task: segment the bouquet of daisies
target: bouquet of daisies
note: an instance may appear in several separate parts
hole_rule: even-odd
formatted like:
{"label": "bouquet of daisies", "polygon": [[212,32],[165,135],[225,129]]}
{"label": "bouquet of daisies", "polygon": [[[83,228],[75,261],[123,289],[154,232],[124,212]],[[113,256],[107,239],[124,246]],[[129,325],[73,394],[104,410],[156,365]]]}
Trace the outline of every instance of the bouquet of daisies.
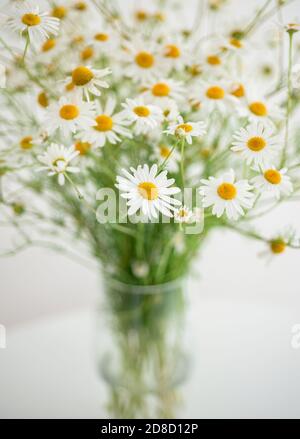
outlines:
{"label": "bouquet of daisies", "polygon": [[46,246],[88,263],[90,256],[116,279],[128,284],[154,285],[164,283],[184,276],[206,237],[216,227],[229,228],[265,243],[271,254],[279,254],[289,247],[298,248],[299,244],[292,229],[263,237],[252,225],[252,220],[274,209],[278,204],[295,197],[300,187],[299,164],[299,133],[296,122],[298,111],[300,81],[298,23],[284,23],[283,13],[293,1],[268,0],[255,5],[236,23],[227,20],[229,8],[234,6],[235,0],[217,0],[180,2],[175,0],[154,0],[138,7],[128,2],[99,0],[32,1],[12,0],[1,8],[0,54],[0,95],[2,111],[0,117],[0,203],[2,222],[13,226],[18,237],[16,245],[3,254],[14,254],[30,245]]}

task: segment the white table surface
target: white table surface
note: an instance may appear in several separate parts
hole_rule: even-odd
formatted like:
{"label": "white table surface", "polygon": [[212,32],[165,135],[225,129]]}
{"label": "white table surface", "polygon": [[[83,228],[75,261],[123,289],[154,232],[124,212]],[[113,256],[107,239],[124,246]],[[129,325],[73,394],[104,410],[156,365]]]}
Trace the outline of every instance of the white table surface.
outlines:
{"label": "white table surface", "polygon": [[[282,417],[300,417],[300,351],[291,348],[291,329],[299,316],[299,311],[294,307],[276,303],[271,306],[268,302],[255,303],[227,298],[210,299],[197,293],[197,283],[192,286],[193,295],[189,315],[190,346],[193,353],[193,366],[188,380],[182,390],[186,405],[178,414],[179,418]],[[106,386],[97,374],[94,344],[95,340],[95,315],[93,309],[83,309],[35,321],[13,330],[8,335],[6,350],[0,350],[0,418],[105,418]],[[109,341],[103,334],[97,334],[98,340],[105,350]]]}

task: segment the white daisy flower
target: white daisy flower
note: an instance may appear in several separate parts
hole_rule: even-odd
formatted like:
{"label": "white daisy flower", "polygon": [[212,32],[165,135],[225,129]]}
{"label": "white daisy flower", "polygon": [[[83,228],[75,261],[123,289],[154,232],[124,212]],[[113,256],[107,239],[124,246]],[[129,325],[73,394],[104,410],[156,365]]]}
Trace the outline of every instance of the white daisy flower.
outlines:
{"label": "white daisy flower", "polygon": [[188,144],[192,144],[192,137],[199,137],[203,136],[206,132],[206,123],[202,121],[196,122],[184,122],[183,117],[179,116],[176,123],[170,125],[166,131],[167,134],[174,135],[187,139]]}
{"label": "white daisy flower", "polygon": [[233,81],[229,86],[229,90],[228,90],[230,94],[231,95],[238,99],[245,99],[246,95],[246,88],[244,84],[244,82],[237,81]]}
{"label": "white daisy flower", "polygon": [[225,113],[229,110],[231,110],[235,108],[238,102],[234,95],[227,90],[227,86],[223,83],[216,82],[214,83],[204,83],[200,88],[195,95],[198,103],[200,101],[200,108],[203,113],[210,113],[215,110]]}
{"label": "white daisy flower", "polygon": [[0,88],[5,88],[6,86],[6,67],[4,65],[0,64]]}
{"label": "white daisy flower", "polygon": [[46,64],[47,62],[48,64],[52,62],[54,58],[58,57],[63,50],[65,50],[65,46],[63,45],[61,41],[56,38],[52,37],[51,37],[42,43],[42,44],[39,49],[39,52],[36,58],[36,61],[39,62]]}
{"label": "white daisy flower", "polygon": [[143,99],[140,98],[135,100],[130,99],[126,99],[126,103],[122,104],[124,109],[123,113],[125,118],[132,123],[134,123],[134,130],[137,135],[143,134],[147,134],[160,125],[163,119],[163,115],[162,111],[159,106],[149,105],[145,104]]}
{"label": "white daisy flower", "polygon": [[128,215],[132,215],[141,210],[144,215],[149,219],[158,218],[159,212],[168,217],[173,217],[174,206],[181,204],[179,200],[172,198],[172,195],[179,193],[180,189],[176,187],[171,187],[175,181],[174,179],[167,179],[167,170],[158,173],[158,168],[155,163],[150,169],[146,163],[144,166],[139,165],[137,169],[131,168],[130,167],[131,173],[123,169],[122,172],[125,177],[117,176],[117,182],[116,187],[124,194],[120,195],[127,200],[127,205],[129,208]]}
{"label": "white daisy flower", "polygon": [[174,39],[169,38],[164,42],[161,55],[167,66],[169,71],[173,69],[179,71],[185,68],[185,67],[190,61],[192,56],[190,46],[180,38],[177,37]]}
{"label": "white daisy flower", "polygon": [[215,49],[212,51],[210,51],[206,53],[206,54],[199,57],[199,63],[202,67],[203,71],[204,72],[209,75],[213,75],[215,77],[220,77],[224,72],[224,56],[222,56],[220,49]]}
{"label": "white daisy flower", "polygon": [[193,220],[194,214],[193,216],[193,211],[184,205],[182,205],[175,211],[174,216],[175,220],[180,223],[182,224],[186,224],[192,222]]}
{"label": "white daisy flower", "polygon": [[114,35],[111,30],[108,31],[100,29],[102,30],[96,29],[98,30],[93,30],[92,37],[88,42],[90,44],[94,47],[99,54],[99,56],[102,55],[111,55],[112,51],[116,50],[118,41],[117,39],[117,35]]}
{"label": "white daisy flower", "polygon": [[145,90],[143,94],[147,100],[156,104],[159,105],[159,103],[167,98],[171,98],[178,101],[182,99],[184,95],[184,89],[182,83],[178,81],[171,79],[164,78],[146,83],[145,86]]}
{"label": "white daisy flower", "polygon": [[94,120],[95,125],[83,130],[76,136],[83,142],[87,142],[93,145],[95,148],[102,147],[108,142],[112,144],[115,144],[121,141],[121,136],[132,138],[130,131],[124,127],[128,125],[123,111],[118,113],[113,114],[116,106],[116,99],[113,97],[109,97],[104,107],[97,100],[96,104],[96,113],[97,115]]}
{"label": "white daisy flower", "polygon": [[169,171],[175,173],[178,171],[179,167],[179,162],[181,158],[181,156],[179,152],[171,147],[161,143],[155,149],[155,153],[153,158],[155,158],[158,160],[158,164],[161,165],[164,163],[164,167]]}
{"label": "white daisy flower", "polygon": [[11,16],[7,16],[7,23],[12,29],[21,33],[28,32],[28,35],[31,42],[35,44],[40,44],[44,41],[51,35],[55,35],[58,33],[59,25],[59,19],[54,17],[50,17],[48,12],[40,12],[40,7],[35,3],[28,1],[22,1],[14,5]]}
{"label": "white daisy flower", "polygon": [[283,196],[289,196],[293,191],[293,185],[290,178],[287,174],[287,169],[285,168],[278,170],[274,167],[270,168],[264,168],[263,173],[253,178],[252,182],[255,188],[259,189],[263,193],[268,194],[278,200]]}
{"label": "white daisy flower", "polygon": [[48,176],[58,175],[58,181],[60,185],[64,185],[65,181],[65,173],[75,173],[79,172],[79,168],[77,167],[70,166],[70,162],[79,154],[79,151],[75,151],[73,146],[66,148],[65,146],[52,143],[47,149],[43,155],[38,156],[38,160],[45,165],[38,170],[40,171],[49,170]]}
{"label": "white daisy flower", "polygon": [[71,78],[69,78],[67,82],[68,84],[72,83],[75,87],[75,90],[80,90],[88,100],[89,98],[89,93],[99,97],[101,94],[100,88],[109,88],[109,84],[101,78],[103,78],[111,73],[111,69],[107,68],[99,70],[100,69],[94,69],[89,66],[78,66],[72,71]]}
{"label": "white daisy flower", "polygon": [[226,212],[228,219],[237,220],[242,215],[244,215],[244,209],[249,209],[253,206],[254,200],[254,194],[251,192],[252,188],[246,180],[235,181],[235,174],[233,170],[231,170],[218,177],[220,178],[211,177],[207,180],[200,180],[204,185],[200,187],[199,191],[203,198],[203,208],[212,207],[212,214],[219,218]]}
{"label": "white daisy flower", "polygon": [[133,44],[128,44],[125,48],[123,54],[123,59],[127,65],[124,71],[125,76],[129,77],[135,82],[140,82],[144,83],[153,80],[153,78],[158,78],[162,67],[158,54],[156,45],[148,41],[138,41]]}
{"label": "white daisy flower", "polygon": [[177,120],[179,116],[179,111],[177,103],[172,99],[168,98],[165,98],[158,101],[157,104],[161,109],[163,113],[164,119],[165,121],[170,122]]}
{"label": "white daisy flower", "polygon": [[248,44],[244,40],[239,38],[239,39],[232,36],[228,37],[230,38],[221,39],[220,44],[220,49],[227,49],[227,50],[235,52],[237,54],[242,55],[248,47]]}
{"label": "white daisy flower", "polygon": [[283,113],[282,111],[275,102],[265,98],[260,95],[262,94],[250,90],[247,94],[247,98],[244,105],[240,106],[239,109],[240,115],[243,117],[248,117],[250,121],[258,122],[262,122],[266,123],[273,124],[273,120],[279,120],[283,118]]}
{"label": "white daisy flower", "polygon": [[237,131],[233,136],[234,140],[231,150],[235,152],[241,153],[241,157],[246,160],[247,165],[254,164],[255,168],[269,166],[269,164],[274,162],[278,155],[280,147],[280,140],[279,136],[275,135],[272,127],[259,122],[255,122]]}
{"label": "white daisy flower", "polygon": [[47,109],[47,113],[45,123],[45,128],[48,134],[52,134],[59,128],[65,136],[70,133],[74,133],[80,129],[86,129],[92,126],[96,125],[94,118],[95,113],[94,104],[93,102],[83,102],[78,95],[74,95],[66,97],[64,96],[60,98],[58,102],[52,103]]}

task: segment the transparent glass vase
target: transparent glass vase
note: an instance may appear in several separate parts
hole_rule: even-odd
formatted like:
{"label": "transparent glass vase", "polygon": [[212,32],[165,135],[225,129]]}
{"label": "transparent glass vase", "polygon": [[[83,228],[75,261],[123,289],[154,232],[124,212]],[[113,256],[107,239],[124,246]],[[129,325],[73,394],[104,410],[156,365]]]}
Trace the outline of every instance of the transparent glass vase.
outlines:
{"label": "transparent glass vase", "polygon": [[106,382],[108,391],[107,406],[107,413],[109,417],[126,419],[131,418],[175,418],[181,405],[180,388],[186,377],[188,359],[184,343],[186,301],[185,296],[185,279],[180,279],[160,285],[142,286],[124,284],[106,276],[104,280],[105,294],[105,302],[99,311],[99,323],[98,330],[102,329],[104,321],[109,332],[109,338],[108,347],[99,346],[98,352],[99,368],[102,378]]}

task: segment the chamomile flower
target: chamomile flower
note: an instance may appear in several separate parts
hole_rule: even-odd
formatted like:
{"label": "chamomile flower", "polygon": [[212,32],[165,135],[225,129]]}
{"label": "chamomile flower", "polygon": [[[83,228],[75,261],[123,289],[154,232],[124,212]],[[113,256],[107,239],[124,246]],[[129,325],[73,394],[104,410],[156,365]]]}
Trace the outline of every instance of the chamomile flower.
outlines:
{"label": "chamomile flower", "polygon": [[192,56],[191,54],[191,50],[187,43],[181,38],[175,37],[177,38],[167,38],[167,39],[162,46],[162,51],[161,55],[169,71],[175,69],[178,71],[184,69],[187,64],[189,64],[190,60]]}
{"label": "chamomile flower", "polygon": [[229,110],[234,109],[237,103],[237,100],[233,94],[229,92],[226,84],[218,82],[212,83],[204,83],[197,90],[194,94],[197,101],[200,102],[200,107],[203,113],[210,113],[215,110],[225,113]]}
{"label": "chamomile flower", "polygon": [[159,77],[162,66],[162,64],[159,60],[159,57],[157,49],[156,44],[148,41],[137,41],[133,44],[129,44],[124,48],[123,57],[126,64],[124,72],[125,76],[129,77],[135,82],[144,82],[151,81],[155,78]]}
{"label": "chamomile flower", "polygon": [[221,39],[220,44],[220,49],[227,50],[234,52],[237,54],[241,55],[244,53],[248,46],[246,42],[243,39],[239,38],[235,38],[232,36],[229,37],[224,39]]}
{"label": "chamomile flower", "polygon": [[65,182],[65,173],[75,173],[79,172],[79,168],[77,167],[70,166],[70,162],[80,153],[75,150],[73,146],[66,148],[65,146],[52,143],[47,149],[45,153],[39,156],[38,155],[38,159],[44,166],[40,167],[39,171],[47,170],[49,176],[58,175],[58,183],[63,186]]}
{"label": "chamomile flower", "polygon": [[123,112],[124,116],[129,122],[134,123],[134,130],[137,135],[143,134],[147,134],[160,125],[163,119],[163,115],[162,111],[159,106],[152,105],[148,105],[144,103],[142,98],[134,100],[128,98],[125,103],[121,105],[125,108]]}
{"label": "chamomile flower", "polygon": [[175,221],[182,224],[186,224],[192,222],[193,220],[193,211],[184,205],[182,205],[175,211],[174,215]]}
{"label": "chamomile flower", "polygon": [[57,57],[64,48],[59,40],[53,37],[51,37],[44,41],[39,48],[38,61],[45,64],[50,62],[56,57]]}
{"label": "chamomile flower", "polygon": [[94,118],[95,111],[93,102],[83,102],[78,95],[73,95],[66,97],[64,96],[60,98],[58,102],[51,103],[47,109],[45,124],[45,128],[49,135],[53,133],[58,129],[60,129],[66,137],[69,133],[74,133],[80,129],[87,129],[92,126],[96,125]]}
{"label": "chamomile flower", "polygon": [[87,99],[89,99],[89,93],[99,97],[101,94],[100,88],[109,88],[109,85],[103,78],[110,74],[111,74],[111,69],[107,68],[99,70],[100,69],[94,69],[89,66],[79,66],[72,70],[71,78],[67,82],[68,84],[72,83],[75,87],[75,90],[80,90]]}
{"label": "chamomile flower", "polygon": [[262,122],[270,124],[273,124],[273,120],[279,120],[283,118],[283,113],[281,109],[277,106],[275,102],[265,98],[261,96],[261,93],[254,92],[250,87],[250,90],[247,90],[247,99],[244,106],[239,107],[240,114],[244,117],[248,117],[250,121],[258,122]]}
{"label": "chamomile flower", "polygon": [[202,121],[196,122],[184,122],[183,117],[179,116],[176,123],[169,125],[168,129],[165,131],[167,134],[174,135],[181,138],[185,138],[188,144],[192,144],[192,137],[202,137],[206,132],[206,123]]}
{"label": "chamomile flower", "polygon": [[145,165],[139,165],[137,169],[130,168],[131,173],[123,169],[122,172],[125,177],[121,176],[117,176],[117,182],[116,187],[122,192],[121,196],[127,200],[128,211],[128,215],[134,215],[137,211],[141,211],[148,219],[158,218],[159,212],[168,217],[173,217],[173,213],[175,206],[181,204],[179,200],[173,198],[172,196],[180,192],[180,189],[176,187],[171,187],[175,181],[174,179],[168,179],[166,170],[159,173],[156,163],[150,169],[146,163]]}
{"label": "chamomile flower", "polygon": [[96,116],[94,120],[95,125],[83,130],[76,136],[83,142],[87,142],[93,145],[95,148],[102,147],[108,142],[112,144],[115,144],[121,141],[121,137],[126,137],[131,138],[132,136],[129,130],[124,127],[128,125],[123,110],[122,112],[114,113],[116,105],[116,99],[113,97],[109,97],[104,107],[97,100],[96,104]]}
{"label": "chamomile flower", "polygon": [[184,95],[184,91],[182,83],[168,78],[163,78],[158,80],[152,81],[145,84],[145,90],[143,94],[148,101],[154,103],[158,105],[167,98],[171,98],[177,101],[181,101]]}
{"label": "chamomile flower", "polygon": [[202,66],[204,72],[209,75],[213,75],[215,77],[220,77],[224,72],[224,56],[220,49],[217,50],[215,49],[211,51],[208,51],[203,55],[199,57],[199,61],[201,66]]}
{"label": "chamomile flower", "polygon": [[281,196],[286,196],[290,195],[293,191],[293,185],[290,178],[287,174],[287,169],[285,168],[278,170],[274,167],[268,168],[263,168],[263,172],[259,175],[252,179],[253,186],[262,192],[262,193],[267,194],[277,199],[277,200],[281,198]]}
{"label": "chamomile flower", "polygon": [[254,200],[254,195],[251,191],[252,189],[247,180],[236,181],[233,169],[217,178],[211,177],[207,180],[201,180],[203,186],[200,187],[199,191],[203,198],[203,208],[212,207],[212,214],[219,218],[226,212],[228,219],[237,220],[242,215],[244,215],[244,209],[249,209],[253,206]]}
{"label": "chamomile flower", "polygon": [[277,158],[280,148],[280,137],[274,134],[274,129],[270,126],[259,122],[255,122],[239,130],[233,135],[234,140],[232,150],[233,151],[241,154],[241,156],[246,162],[249,165],[253,164],[256,168],[261,166],[264,167],[270,165]]}
{"label": "chamomile flower", "polygon": [[30,41],[35,44],[40,44],[44,41],[51,35],[55,35],[58,33],[59,25],[59,19],[54,17],[50,17],[48,12],[41,12],[38,5],[29,1],[22,1],[15,4],[11,15],[7,17],[7,23],[12,29],[21,33],[28,32],[28,34]]}
{"label": "chamomile flower", "polygon": [[163,113],[164,119],[165,121],[170,122],[177,120],[179,113],[178,105],[173,99],[165,98],[166,99],[161,99],[157,104],[161,109]]}
{"label": "chamomile flower", "polygon": [[103,54],[107,55],[111,54],[111,51],[116,49],[117,37],[117,35],[114,35],[111,31],[110,29],[109,31],[103,30],[95,29],[92,34],[91,40],[89,42],[96,50],[100,54],[98,55],[103,55]]}
{"label": "chamomile flower", "polygon": [[164,163],[164,167],[169,171],[174,173],[178,171],[179,167],[179,163],[181,156],[178,150],[175,149],[163,143],[160,143],[160,144],[156,146],[153,158],[155,158],[158,160],[158,164],[161,165]]}

